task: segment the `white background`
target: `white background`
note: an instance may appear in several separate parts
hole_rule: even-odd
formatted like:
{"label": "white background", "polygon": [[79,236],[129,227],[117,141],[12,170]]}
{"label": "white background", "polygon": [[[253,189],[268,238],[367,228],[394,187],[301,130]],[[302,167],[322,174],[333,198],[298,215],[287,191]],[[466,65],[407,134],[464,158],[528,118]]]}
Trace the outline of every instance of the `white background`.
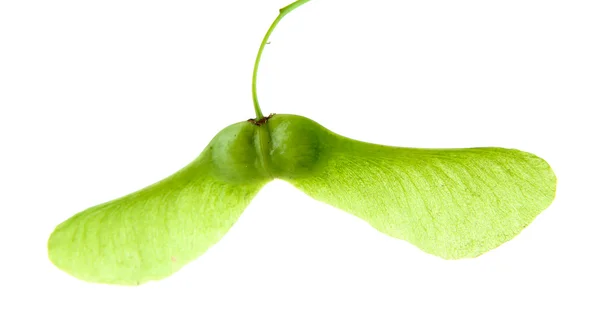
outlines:
{"label": "white background", "polygon": [[55,226],[78,211],[139,189],[172,173],[195,158],[220,128],[254,116],[249,83],[256,51],[267,28],[287,0],[243,1],[1,1],[0,5],[0,303],[0,326],[571,326],[600,326],[600,241],[598,133],[600,101],[600,11],[597,1],[395,1],[313,0],[285,18],[275,32],[264,54],[258,93],[264,112],[304,114],[340,134],[361,140],[399,146],[430,147],[502,146],[530,151],[546,159],[554,168],[559,180],[556,202],[514,240],[474,260],[446,261],[424,253],[408,243],[381,234],[360,219],[313,200],[280,180],[267,185],[220,243],[172,277],[135,288],[88,284],[59,271],[47,259],[46,240]]}

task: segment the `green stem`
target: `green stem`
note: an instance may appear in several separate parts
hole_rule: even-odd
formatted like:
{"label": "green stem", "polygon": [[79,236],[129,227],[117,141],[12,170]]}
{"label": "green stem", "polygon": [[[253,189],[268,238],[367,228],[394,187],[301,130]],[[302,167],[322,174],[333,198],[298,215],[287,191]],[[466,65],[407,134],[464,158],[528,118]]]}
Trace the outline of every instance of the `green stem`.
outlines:
{"label": "green stem", "polygon": [[271,34],[277,25],[283,17],[298,7],[311,0],[298,0],[289,5],[285,7],[280,9],[280,13],[271,25],[263,39],[258,52],[255,63],[253,72],[252,81],[252,94],[254,107],[257,118],[255,119],[259,119],[263,118],[263,115],[259,105],[257,94],[257,77],[258,69],[263,50],[267,43]]}

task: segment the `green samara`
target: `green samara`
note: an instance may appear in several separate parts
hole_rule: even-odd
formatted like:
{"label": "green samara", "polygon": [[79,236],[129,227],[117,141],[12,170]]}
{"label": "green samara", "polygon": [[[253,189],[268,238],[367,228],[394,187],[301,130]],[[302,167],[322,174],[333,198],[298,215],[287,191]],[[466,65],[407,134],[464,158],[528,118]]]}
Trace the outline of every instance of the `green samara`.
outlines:
{"label": "green samara", "polygon": [[447,259],[472,258],[490,250],[513,238],[553,201],[556,188],[556,178],[551,168],[543,159],[523,151],[501,148],[425,149],[384,146],[357,141],[335,134],[312,120],[301,116],[280,114],[265,117],[261,112],[256,94],[256,77],[262,51],[276,25],[288,13],[309,0],[300,0],[282,9],[261,43],[254,70],[252,88],[256,118],[230,125],[217,134],[195,161],[171,176],[137,192],[80,212],[58,226],[48,241],[49,258],[57,267],[82,280],[101,283],[134,285],[167,277],[203,253],[229,230],[262,186],[276,178],[287,181],[313,198],[360,217],[385,234],[408,241],[428,253]]}

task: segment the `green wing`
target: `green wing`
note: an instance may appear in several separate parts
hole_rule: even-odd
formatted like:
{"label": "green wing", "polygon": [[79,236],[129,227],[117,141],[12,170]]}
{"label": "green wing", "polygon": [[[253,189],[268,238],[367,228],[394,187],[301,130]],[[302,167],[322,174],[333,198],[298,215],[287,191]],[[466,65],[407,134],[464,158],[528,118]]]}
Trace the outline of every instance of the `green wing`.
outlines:
{"label": "green wing", "polygon": [[400,148],[370,144],[332,135],[332,146],[323,150],[322,166],[311,176],[287,180],[309,196],[360,217],[385,234],[408,241],[426,252],[448,259],[475,257],[513,238],[552,202],[555,195],[556,178],[550,166],[542,159],[532,154],[516,150],[499,148],[431,149]]}
{"label": "green wing", "polygon": [[135,285],[167,277],[203,253],[227,232],[267,180],[255,180],[250,183],[239,183],[223,182],[218,177],[208,149],[189,165],[170,177],[144,189],[116,200],[87,209],[59,225],[50,237],[48,243],[49,257],[57,267],[78,278],[92,282],[115,284]]}

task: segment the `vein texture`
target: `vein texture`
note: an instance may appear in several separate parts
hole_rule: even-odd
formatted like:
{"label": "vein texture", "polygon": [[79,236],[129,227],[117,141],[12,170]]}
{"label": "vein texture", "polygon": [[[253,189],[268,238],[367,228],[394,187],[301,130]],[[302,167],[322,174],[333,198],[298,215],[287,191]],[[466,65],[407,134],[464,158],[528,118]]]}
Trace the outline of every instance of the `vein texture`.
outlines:
{"label": "vein texture", "polygon": [[408,241],[427,252],[448,259],[475,257],[498,246],[514,237],[527,226],[553,201],[556,187],[556,178],[550,166],[542,159],[532,154],[517,150],[500,148],[431,149],[398,148],[360,142],[337,136],[337,143],[328,154],[326,162],[320,170],[311,176],[287,180],[301,190],[316,199],[360,217],[385,234]]}
{"label": "vein texture", "polygon": [[230,184],[213,177],[213,165],[204,153],[195,161],[171,177],[132,194],[88,209],[72,217],[58,226],[48,241],[49,257],[56,266],[74,276],[87,281],[101,283],[135,285],[169,276],[203,253],[227,232],[265,182]]}

